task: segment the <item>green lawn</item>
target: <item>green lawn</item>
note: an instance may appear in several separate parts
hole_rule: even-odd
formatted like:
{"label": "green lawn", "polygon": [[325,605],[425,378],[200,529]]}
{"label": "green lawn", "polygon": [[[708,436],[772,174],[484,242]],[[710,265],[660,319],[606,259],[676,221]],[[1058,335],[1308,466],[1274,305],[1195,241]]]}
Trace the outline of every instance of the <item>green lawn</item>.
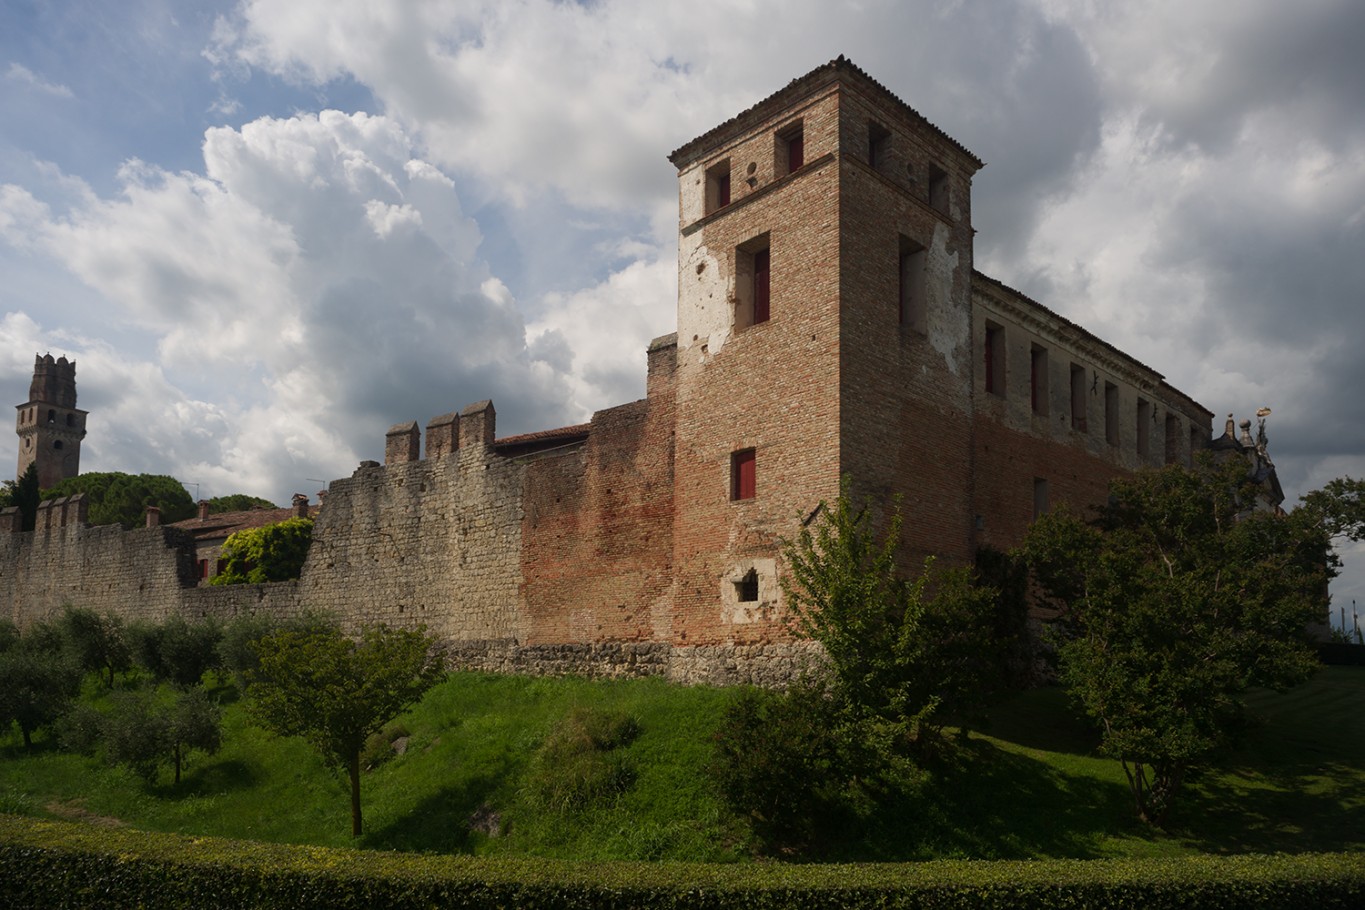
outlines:
{"label": "green lawn", "polygon": [[[734,690],[674,686],[658,680],[590,681],[460,673],[437,687],[401,722],[410,733],[406,751],[367,773],[362,782],[366,833],[360,845],[373,848],[489,854],[528,854],[577,859],[743,860],[748,857],[748,825],[728,813],[713,794],[706,773],[712,730]],[[850,824],[830,832],[807,854],[789,859],[896,860],[947,857],[1003,858],[1170,855],[1200,852],[1302,852],[1365,849],[1365,720],[1365,668],[1327,668],[1308,684],[1286,695],[1257,691],[1250,700],[1258,722],[1221,770],[1197,775],[1173,812],[1170,833],[1153,833],[1133,820],[1126,783],[1118,763],[1094,756],[1095,737],[1074,719],[1059,689],[1028,691],[999,706],[988,730],[973,734],[950,759],[930,769],[926,785],[916,793],[889,794]],[[272,737],[251,724],[241,704],[226,705],[224,749],[212,757],[194,756],[181,786],[145,784],[131,773],[57,751],[44,735],[26,755],[16,730],[0,738],[0,812],[77,818],[158,830],[323,845],[351,845],[347,786],[303,742]],[[538,808],[529,766],[539,744],[576,707],[627,713],[637,720],[640,734],[618,752],[631,774],[623,794],[568,816]]]}

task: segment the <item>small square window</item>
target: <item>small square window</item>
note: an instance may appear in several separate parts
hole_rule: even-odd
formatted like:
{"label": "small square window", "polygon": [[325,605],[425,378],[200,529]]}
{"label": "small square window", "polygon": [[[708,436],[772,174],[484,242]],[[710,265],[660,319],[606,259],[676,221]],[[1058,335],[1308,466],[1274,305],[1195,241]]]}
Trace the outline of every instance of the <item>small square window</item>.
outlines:
{"label": "small square window", "polygon": [[753,499],[756,495],[756,457],[754,449],[744,449],[731,454],[731,499],[735,501]]}
{"label": "small square window", "polygon": [[747,603],[757,602],[759,598],[759,580],[756,570],[751,568],[739,581],[735,582],[736,598],[738,602]]}

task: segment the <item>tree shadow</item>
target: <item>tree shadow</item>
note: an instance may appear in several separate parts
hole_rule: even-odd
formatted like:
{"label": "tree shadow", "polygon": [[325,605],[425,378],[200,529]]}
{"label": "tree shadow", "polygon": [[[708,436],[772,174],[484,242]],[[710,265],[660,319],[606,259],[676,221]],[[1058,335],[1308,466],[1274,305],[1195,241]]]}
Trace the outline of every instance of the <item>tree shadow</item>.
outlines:
{"label": "tree shadow", "polygon": [[1145,830],[1134,820],[1126,785],[1066,774],[1045,762],[978,739],[957,744],[951,757],[935,765],[930,779],[918,788],[883,794],[874,808],[845,830],[827,832],[803,859],[826,861],[903,861],[947,857],[998,859],[1056,856],[1084,858],[1099,857],[1101,840],[1118,832],[1142,836]]}
{"label": "tree shadow", "polygon": [[1099,732],[1072,705],[1065,690],[1059,686],[1048,686],[1027,691],[1007,700],[994,709],[988,722],[976,729],[995,738],[1031,749],[1082,756],[1095,756],[1100,740]]}
{"label": "tree shadow", "polygon": [[1361,789],[1359,768],[1347,761],[1324,761],[1292,763],[1274,767],[1239,765],[1200,775],[1178,796],[1167,831],[1205,853],[1292,853],[1362,849],[1365,844],[1365,793]]}
{"label": "tree shadow", "polygon": [[361,844],[367,848],[414,852],[471,853],[476,842],[470,819],[484,812],[489,797],[505,782],[508,770],[504,767],[473,777],[456,785],[443,788],[420,801],[409,811],[381,828],[364,833]]}
{"label": "tree shadow", "polygon": [[248,790],[261,780],[256,770],[245,761],[234,759],[209,763],[184,773],[179,784],[167,784],[156,787],[155,792],[158,797],[170,800],[180,800],[213,796],[232,791]]}

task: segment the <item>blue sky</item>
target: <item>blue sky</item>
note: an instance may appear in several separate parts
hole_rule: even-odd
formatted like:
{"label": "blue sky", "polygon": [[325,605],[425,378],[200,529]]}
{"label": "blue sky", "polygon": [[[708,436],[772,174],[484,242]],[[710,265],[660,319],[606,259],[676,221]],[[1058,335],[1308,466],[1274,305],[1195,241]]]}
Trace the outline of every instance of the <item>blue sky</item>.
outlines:
{"label": "blue sky", "polygon": [[[76,358],[81,406],[92,412],[82,469],[169,472],[205,496],[245,490],[282,502],[381,454],[384,428],[493,397],[503,433],[548,428],[643,395],[644,345],[674,328],[676,193],[668,152],[823,62],[844,53],[988,163],[973,185],[977,265],[1133,354],[1220,415],[1271,406],[1270,445],[1291,498],[1339,474],[1365,475],[1365,362],[1359,354],[1365,331],[1365,6],[1350,0],[1203,0],[940,2],[563,3],[544,0],[379,3],[344,0],[0,2],[0,381],[22,397],[37,350]],[[1353,551],[1335,597],[1365,601],[1359,552]],[[0,459],[15,459],[14,438],[0,440]]]}

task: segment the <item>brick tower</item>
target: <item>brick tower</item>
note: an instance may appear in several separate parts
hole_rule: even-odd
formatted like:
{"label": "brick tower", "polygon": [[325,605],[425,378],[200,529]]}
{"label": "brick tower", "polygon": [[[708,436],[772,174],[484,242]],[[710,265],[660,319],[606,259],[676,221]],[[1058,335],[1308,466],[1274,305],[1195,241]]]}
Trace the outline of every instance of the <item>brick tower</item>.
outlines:
{"label": "brick tower", "polygon": [[76,409],[75,361],[70,362],[64,357],[55,359],[48,354],[35,357],[34,374],[27,403],[18,406],[17,431],[19,438],[18,475],[22,476],[30,464],[36,464],[40,489],[46,489],[79,473],[80,444],[86,434],[86,411]]}
{"label": "brick tower", "polygon": [[778,540],[794,536],[819,502],[837,496],[841,474],[853,476],[855,497],[903,495],[905,557],[936,553],[962,561],[972,553],[972,236],[969,187],[981,161],[843,57],[804,75],[762,102],[678,149],[669,157],[679,172],[680,205],[675,524],[675,641],[697,644],[772,640],[779,619]]}

